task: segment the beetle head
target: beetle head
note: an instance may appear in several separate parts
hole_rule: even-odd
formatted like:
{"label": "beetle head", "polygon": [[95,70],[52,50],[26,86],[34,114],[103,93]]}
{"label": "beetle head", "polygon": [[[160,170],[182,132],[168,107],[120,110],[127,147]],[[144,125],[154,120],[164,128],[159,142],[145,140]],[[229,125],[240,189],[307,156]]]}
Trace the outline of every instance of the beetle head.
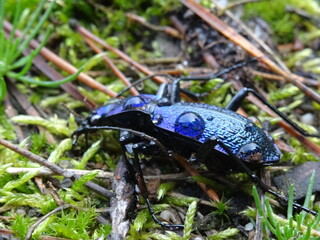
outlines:
{"label": "beetle head", "polygon": [[119,109],[121,105],[122,100],[116,99],[116,100],[110,103],[91,112],[89,116],[82,122],[79,128],[72,133],[71,137],[74,138],[73,145],[73,149],[77,143],[79,136],[83,134],[87,135],[90,132],[95,131],[94,127],[107,125],[106,124],[107,119],[106,116],[113,112],[117,112],[117,109]]}
{"label": "beetle head", "polygon": [[146,106],[150,101],[154,101],[156,97],[152,95],[143,94],[138,96],[134,96],[124,99],[115,99],[110,103],[99,108],[91,112],[91,114],[84,120],[80,126],[72,135],[72,137],[76,137],[74,143],[75,145],[78,137],[82,134],[86,134],[92,131],[94,131],[100,127],[105,126],[112,126],[112,117],[120,113],[129,111],[138,110],[145,110]]}

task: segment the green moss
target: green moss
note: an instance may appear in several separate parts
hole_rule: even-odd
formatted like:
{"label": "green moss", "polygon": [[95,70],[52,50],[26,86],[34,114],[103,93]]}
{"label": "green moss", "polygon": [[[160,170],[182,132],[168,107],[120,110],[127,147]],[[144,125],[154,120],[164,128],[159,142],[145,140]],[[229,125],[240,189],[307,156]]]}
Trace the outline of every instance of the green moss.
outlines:
{"label": "green moss", "polygon": [[[87,210],[80,210],[76,211],[72,209],[63,211],[60,213],[56,214],[56,216],[49,226],[48,226],[50,230],[46,230],[46,233],[51,234],[57,237],[61,237],[73,239],[77,240],[80,239],[93,239],[92,236],[93,232],[93,228],[96,227],[96,223],[95,218],[98,216],[94,209],[91,208]],[[110,226],[104,230],[106,231],[99,231],[107,233],[108,231],[105,230],[109,229],[110,231]]]}
{"label": "green moss", "polygon": [[44,134],[39,134],[33,133],[35,134],[31,134],[30,139],[32,144],[31,145],[31,149],[30,147],[31,152],[36,153],[34,154],[39,154],[44,151],[51,152],[54,148],[54,146],[49,144],[48,143]]}
{"label": "green moss", "polygon": [[12,216],[14,219],[11,223],[11,230],[14,232],[15,236],[19,238],[20,239],[24,239],[26,235],[28,230],[32,223],[34,223],[35,219],[27,216],[22,216],[19,214],[15,214]]}
{"label": "green moss", "polygon": [[303,1],[295,0],[274,0],[270,1],[264,1],[247,4],[245,7],[245,14],[246,18],[255,17],[260,17],[269,23],[274,33],[275,38],[281,43],[292,42],[295,34],[294,29],[300,26],[303,27],[303,21],[297,16],[286,11],[286,6],[291,6],[297,9],[301,9],[306,11],[312,14],[319,14],[320,10],[319,3],[314,0]]}
{"label": "green moss", "polygon": [[14,127],[10,122],[7,117],[5,113],[5,108],[4,106],[0,106],[0,138],[6,139],[8,140],[12,140],[16,138],[16,133],[15,135]]}
{"label": "green moss", "polygon": [[[133,12],[156,24],[162,25],[171,24],[165,13],[182,6],[178,0],[161,0],[149,1],[145,0],[131,1],[119,0],[111,2],[91,1],[80,0],[78,5],[74,6],[74,0],[66,0],[63,5],[56,4],[48,22],[43,23],[45,28],[53,23],[55,30],[47,46],[77,67],[85,65],[85,71],[101,74],[95,79],[107,87],[117,92],[125,87],[106,65],[101,56],[89,57],[95,54],[87,45],[79,34],[69,27],[68,22],[71,17],[76,17],[80,23],[109,44],[124,51],[138,62],[142,58],[154,58],[162,55],[154,32],[136,23],[128,22],[126,12]],[[94,219],[98,215],[93,211],[96,206],[106,207],[108,200],[90,191],[83,186],[86,181],[94,179],[96,173],[92,172],[77,181],[72,185],[56,191],[64,203],[69,203],[85,211],[70,209],[52,216],[37,228],[34,234],[34,239],[47,235],[75,239],[90,239],[105,238],[111,231],[110,225],[98,225]],[[21,123],[49,126],[59,144],[48,144],[42,135],[32,134],[29,143],[32,152],[45,157],[49,156],[48,161],[56,163],[74,156],[70,152],[71,144],[70,133],[78,127],[73,117],[68,121],[59,121],[67,118],[65,112],[61,113],[61,108],[53,106],[63,103],[70,107],[79,107],[78,113],[87,116],[90,112],[82,107],[81,103],[73,100],[69,95],[60,95],[62,90],[39,87],[34,84],[16,83],[17,87],[35,104],[45,109],[50,117],[56,112],[60,118],[20,119]],[[14,175],[6,174],[6,167],[39,166],[6,149],[0,148],[0,198],[1,208],[9,207],[11,212],[15,212],[17,207],[26,206],[39,213],[45,214],[56,208],[57,204],[50,195],[42,195],[31,177],[34,173]],[[299,17],[284,10],[287,4],[306,10],[311,14],[318,14],[318,7],[315,1],[276,0],[249,4],[246,8],[250,16],[261,16],[271,23],[272,28],[278,36],[278,43],[292,41],[294,29],[301,26],[305,32],[302,39],[307,42],[319,36],[319,31],[312,26],[304,23]],[[147,209],[139,210],[138,216],[130,230],[128,239],[188,239],[199,233],[192,229],[198,199],[191,197],[178,198],[164,195],[175,187],[172,183],[166,183],[159,188],[159,193],[162,203],[154,206],[156,213],[173,205],[185,210],[189,207],[188,213],[183,214],[186,218],[184,233],[168,231],[164,234],[154,231],[161,228],[152,219]],[[84,169],[88,162],[105,166],[111,171],[115,169],[116,161],[120,158],[119,133],[114,131],[105,131],[90,134],[89,141],[91,147],[78,162],[72,161],[77,168]],[[220,79],[214,79],[202,84],[193,82],[190,91],[200,93],[210,92],[205,101],[210,104],[222,106],[226,106],[234,94],[230,83],[225,83]],[[279,84],[274,84],[260,80],[258,84],[274,94],[269,95],[271,101],[283,100],[293,102],[285,109],[289,114],[300,103],[302,94],[294,87],[286,85],[278,91]],[[297,140],[289,138],[289,144],[297,151],[293,153],[284,153],[283,159],[298,163],[317,159],[314,155],[309,153]],[[317,70],[318,58],[306,61],[311,51],[288,57],[289,66],[303,65],[305,69]],[[89,88],[81,83],[77,83],[81,92],[89,99],[100,105],[107,103],[111,98],[100,92]],[[14,129],[4,113],[4,108],[0,108],[0,137],[15,139]],[[114,54],[107,51],[107,56],[115,61],[116,66],[134,81],[144,75],[136,72]],[[219,232],[209,233],[207,239],[227,239],[236,238],[238,230],[231,228]],[[33,219],[17,219],[13,226],[19,237],[23,238]],[[244,106],[247,112],[264,120],[275,121],[279,120],[267,117],[265,113],[260,113],[260,109],[252,104],[245,101]],[[31,6],[31,10],[24,10],[18,25],[25,28],[29,13],[36,8],[32,1],[21,0],[21,8]],[[144,92],[154,94],[160,86],[149,80],[140,85]],[[217,207],[216,215],[220,215],[222,220],[228,218],[223,216],[228,208],[227,202],[221,202]],[[239,174],[230,181],[249,181],[247,175]],[[84,149],[88,148],[85,144],[85,138],[81,137],[78,144]],[[61,177],[49,177],[64,185],[66,180]],[[217,185],[209,180],[198,178],[196,179],[209,185]],[[35,76],[36,81],[47,81],[44,76]],[[7,5],[14,4],[14,0],[6,0],[6,10],[10,9]],[[0,77],[0,89],[4,90],[4,80]],[[107,185],[105,180],[95,180],[101,184]],[[202,1],[205,5],[211,5],[210,1]],[[45,29],[40,31],[40,35],[45,36]],[[101,143],[91,144],[102,138]],[[319,145],[318,140],[310,139]],[[17,66],[22,63],[27,60],[21,60]],[[123,96],[130,96],[129,91]],[[314,131],[306,126],[307,131]],[[9,18],[15,14],[8,13]],[[313,103],[315,107],[320,108],[317,104]],[[33,75],[34,71],[27,74]],[[265,11],[272,8],[272,11]]]}

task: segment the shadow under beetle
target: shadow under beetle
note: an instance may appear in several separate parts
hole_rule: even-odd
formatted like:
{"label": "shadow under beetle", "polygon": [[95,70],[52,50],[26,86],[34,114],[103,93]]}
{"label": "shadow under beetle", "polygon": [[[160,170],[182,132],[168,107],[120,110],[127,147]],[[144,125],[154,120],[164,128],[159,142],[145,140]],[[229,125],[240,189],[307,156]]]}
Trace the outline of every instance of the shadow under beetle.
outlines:
{"label": "shadow under beetle", "polygon": [[[254,183],[264,192],[268,192],[287,203],[287,198],[268,188],[252,171],[261,167],[275,164],[280,160],[281,154],[271,137],[262,129],[257,126],[250,120],[235,112],[240,106],[245,97],[250,93],[255,96],[277,114],[297,131],[306,136],[320,137],[316,135],[308,134],[269,103],[258,93],[250,88],[244,88],[235,95],[226,108],[199,103],[180,102],[180,81],[199,80],[206,80],[218,77],[227,72],[223,71],[212,76],[198,77],[188,77],[176,79],[170,83],[162,84],[159,89],[157,95],[143,94],[122,99],[118,99],[111,103],[94,110],[73,135],[76,136],[74,143],[75,144],[79,135],[102,129],[111,129],[120,130],[120,143],[124,153],[127,152],[133,155],[132,164],[142,196],[144,197],[153,219],[162,226],[170,228],[181,228],[183,225],[170,225],[162,222],[155,216],[148,198],[148,193],[139,162],[139,154],[156,155],[162,152],[170,158],[170,152],[178,154],[188,159],[193,158],[204,163],[208,169],[216,171],[226,171],[232,169],[239,171],[246,172]],[[317,213],[294,202],[295,208],[317,215]],[[125,154],[126,164],[130,164]]]}

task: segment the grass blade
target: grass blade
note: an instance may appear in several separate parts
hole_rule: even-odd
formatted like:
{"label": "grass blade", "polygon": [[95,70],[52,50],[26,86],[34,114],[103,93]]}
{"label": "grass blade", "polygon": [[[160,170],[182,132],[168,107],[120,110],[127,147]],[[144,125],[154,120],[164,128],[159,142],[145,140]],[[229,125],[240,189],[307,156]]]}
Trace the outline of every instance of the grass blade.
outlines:
{"label": "grass blade", "polygon": [[[315,179],[315,170],[313,170],[311,175],[310,180],[308,187],[307,193],[305,199],[304,204],[303,206],[307,208],[311,207],[309,206],[311,202],[311,199],[313,187]],[[302,214],[302,219],[301,224],[305,223],[304,222],[304,220],[306,216],[307,212],[303,211]]]}
{"label": "grass blade", "polygon": [[[262,207],[257,190],[255,186],[253,186],[253,195],[257,210],[261,217],[263,218],[264,222],[269,230],[274,233],[276,233],[276,230],[271,224],[267,218]],[[267,199],[266,201],[268,201]]]}
{"label": "grass blade", "polygon": [[320,221],[320,215],[319,212],[316,218],[313,223],[311,228],[313,229],[316,228]]}
{"label": "grass blade", "polygon": [[15,5],[14,19],[13,20],[12,29],[10,32],[7,43],[5,46],[5,47],[7,50],[6,58],[6,62],[8,65],[12,62],[13,62],[15,58],[13,57],[15,54],[18,44],[18,39],[15,39],[15,32],[17,28],[21,12],[21,0],[18,0],[16,4]]}
{"label": "grass blade", "polygon": [[27,34],[30,30],[34,23],[37,17],[40,15],[44,5],[46,1],[45,0],[41,0],[39,3],[39,4],[37,8],[33,13],[25,28],[23,30],[21,38],[20,37],[21,43],[24,38],[25,38]]}
{"label": "grass blade", "polygon": [[38,54],[44,46],[48,39],[51,32],[51,28],[48,28],[48,29],[44,38],[39,47],[35,50],[30,53],[29,58],[27,62],[21,71],[18,73],[17,74],[16,78],[18,78],[26,74],[29,70],[33,62],[32,62],[35,56],[38,55]]}
{"label": "grass blade", "polygon": [[6,92],[7,91],[6,88],[6,84],[4,79],[2,78],[4,77],[0,77],[0,101],[1,101],[5,98]]}
{"label": "grass blade", "polygon": [[[3,52],[4,46],[5,37],[4,32],[4,28],[3,24],[4,18],[4,1],[0,1],[0,59],[3,59],[4,55],[4,50]],[[0,69],[1,71],[1,66]]]}
{"label": "grass blade", "polygon": [[269,199],[266,199],[265,204],[267,210],[267,214],[271,224],[274,226],[277,226],[278,224],[274,218],[273,216],[274,214],[270,204],[268,200]]}
{"label": "grass blade", "polygon": [[81,67],[77,72],[61,80],[57,81],[37,81],[30,77],[22,76],[19,77],[18,74],[11,72],[10,71],[7,75],[10,77],[15,78],[23,82],[34,84],[41,86],[48,87],[57,87],[61,85],[62,84],[75,80],[78,75],[80,74],[83,69],[83,67]]}
{"label": "grass blade", "polygon": [[27,38],[22,44],[15,55],[15,58],[17,58],[29,44],[30,42],[35,36],[39,31],[42,26],[48,17],[52,10],[55,3],[53,0],[49,6],[46,11],[41,18],[39,22],[31,33]]}
{"label": "grass blade", "polygon": [[290,184],[289,189],[289,195],[288,204],[287,215],[287,219],[288,219],[292,218],[293,208],[293,186],[294,185]]}

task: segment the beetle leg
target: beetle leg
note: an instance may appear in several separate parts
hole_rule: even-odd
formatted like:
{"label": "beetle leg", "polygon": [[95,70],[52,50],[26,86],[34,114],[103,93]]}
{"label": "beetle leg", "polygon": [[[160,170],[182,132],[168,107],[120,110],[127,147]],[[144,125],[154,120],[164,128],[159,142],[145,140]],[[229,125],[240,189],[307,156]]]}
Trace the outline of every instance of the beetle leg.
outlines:
{"label": "beetle leg", "polygon": [[[198,152],[199,152],[198,156],[201,156],[202,154],[206,155],[206,151],[208,151],[212,152],[212,151],[216,145],[220,145],[223,149],[240,169],[247,174],[255,185],[260,188],[263,192],[267,192],[271,194],[276,197],[279,201],[286,202],[284,203],[288,204],[288,199],[284,196],[272,190],[264,183],[262,181],[257,175],[246,166],[244,162],[240,159],[221,141],[217,138],[213,137],[213,138],[207,140],[201,147]],[[318,213],[299,204],[293,201],[293,205],[296,209],[303,210],[314,215],[318,215]]]}
{"label": "beetle leg", "polygon": [[248,96],[249,92],[248,89],[250,88],[243,88],[239,91],[238,91],[236,95],[234,96],[233,97],[226,107],[226,109],[232,110],[233,111],[237,111],[240,107],[244,99]]}
{"label": "beetle leg", "polygon": [[157,97],[160,99],[159,102],[160,104],[164,104],[169,105],[179,102],[180,102],[180,82],[179,84],[180,79],[176,79],[171,83],[166,83],[161,85],[157,93]]}
{"label": "beetle leg", "polygon": [[76,146],[78,142],[79,138],[81,134],[84,134],[85,136],[86,147],[90,146],[89,145],[88,140],[88,132],[81,130],[80,131],[76,131],[73,133],[72,134],[71,138],[73,138],[72,145],[72,151],[75,152],[76,152]]}
{"label": "beetle leg", "polygon": [[182,79],[178,79],[174,81],[173,81],[170,86],[171,86],[170,97],[171,104],[172,103],[176,103],[181,101],[180,94],[180,80]]}
{"label": "beetle leg", "polygon": [[236,69],[241,68],[253,62],[257,61],[257,58],[252,58],[246,61],[243,61],[228,68],[226,68],[216,73],[208,75],[200,76],[192,76],[182,77],[178,80],[185,81],[204,80],[208,80],[221,77],[222,76]]}
{"label": "beetle leg", "polygon": [[135,172],[135,178],[137,179],[137,183],[139,187],[142,196],[145,200],[149,211],[154,221],[163,227],[171,229],[180,229],[184,227],[183,225],[173,225],[167,224],[161,221],[156,217],[148,196],[149,194],[146,185],[143,175],[143,174],[139,160],[138,154],[140,153],[140,149],[143,148],[147,147],[145,142],[140,142],[142,143],[138,143],[134,144],[132,148],[134,156],[133,161],[133,165]]}
{"label": "beetle leg", "polygon": [[[181,80],[185,81],[196,80],[208,80],[220,77],[225,74],[242,67],[245,66],[254,61],[257,61],[257,58],[252,58],[246,61],[242,62],[241,62],[223,70],[217,73],[205,76],[197,77],[183,77],[178,80]],[[136,81],[131,84],[118,93],[115,97],[116,98],[120,97],[120,96],[131,88],[147,80],[156,76],[160,76],[165,77],[169,79],[169,82],[174,82],[174,80],[172,76],[168,74],[154,74],[147,76]],[[206,94],[196,94],[189,92],[184,92],[191,97],[197,98],[201,97]],[[179,92],[180,95],[180,89],[178,92]],[[179,101],[175,101],[173,102],[177,102]]]}
{"label": "beetle leg", "polygon": [[181,88],[180,91],[192,99],[196,101],[201,101],[199,100],[209,95],[209,92],[199,93],[195,93],[190,91],[186,89]]}
{"label": "beetle leg", "polygon": [[209,75],[197,77],[192,76],[184,77],[179,78],[173,81],[170,85],[171,89],[170,90],[170,102],[173,104],[179,102],[180,102],[180,92],[183,92],[188,95],[194,98],[198,98],[202,96],[204,96],[207,94],[195,94],[188,91],[182,90],[180,88],[180,81],[185,81],[204,80],[208,80],[220,77],[225,74],[242,67],[247,65],[252,62],[258,60],[255,58],[253,58],[243,62],[236,64],[217,73]]}
{"label": "beetle leg", "polygon": [[227,109],[231,109],[229,110],[235,111],[239,108],[243,101],[245,97],[247,97],[250,93],[254,95],[256,97],[264,104],[270,109],[283,119],[286,123],[290,125],[291,127],[304,136],[311,137],[315,137],[320,138],[320,135],[312,134],[311,134],[307,132],[292,121],[283,113],[277,109],[277,108],[272,105],[262,96],[256,91],[254,89],[250,88],[243,88],[237,93],[229,103],[226,108]]}
{"label": "beetle leg", "polygon": [[169,93],[168,90],[168,83],[165,83],[161,84],[157,92],[157,98],[161,99],[164,98],[168,98]]}
{"label": "beetle leg", "polygon": [[[120,134],[120,143],[122,147],[125,161],[128,166],[129,171],[131,171],[137,184],[140,190],[141,195],[145,200],[149,211],[154,221],[163,227],[170,229],[178,229],[183,228],[183,225],[173,225],[167,224],[161,221],[156,217],[151,203],[149,199],[149,195],[144,178],[143,173],[141,168],[138,154],[141,152],[144,152],[149,148],[154,150],[155,146],[153,143],[139,142],[133,144],[131,150],[131,154],[132,152],[134,157],[131,165],[125,153],[128,151],[126,144],[129,144],[131,139],[137,141],[136,136],[123,130]],[[132,140],[131,143],[132,145]]]}

